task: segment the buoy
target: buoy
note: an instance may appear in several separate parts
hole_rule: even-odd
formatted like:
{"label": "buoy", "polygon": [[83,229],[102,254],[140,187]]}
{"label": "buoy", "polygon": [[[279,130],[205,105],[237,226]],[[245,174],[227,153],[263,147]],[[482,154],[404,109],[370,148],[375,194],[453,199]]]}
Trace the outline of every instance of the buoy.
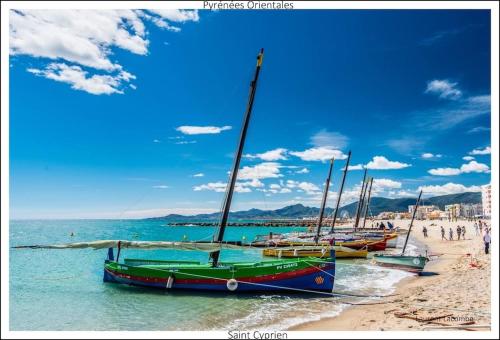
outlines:
{"label": "buoy", "polygon": [[174,281],[174,276],[169,276],[167,282],[166,287],[167,289],[171,289],[173,285]]}
{"label": "buoy", "polygon": [[237,280],[233,279],[229,279],[227,282],[227,287],[229,291],[234,291],[238,288],[238,284]]}

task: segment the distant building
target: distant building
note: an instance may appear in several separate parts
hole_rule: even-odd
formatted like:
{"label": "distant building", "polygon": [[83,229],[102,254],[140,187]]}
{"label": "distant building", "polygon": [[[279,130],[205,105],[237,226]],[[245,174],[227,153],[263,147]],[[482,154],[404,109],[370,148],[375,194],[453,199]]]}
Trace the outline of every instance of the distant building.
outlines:
{"label": "distant building", "polygon": [[454,220],[455,220],[459,217],[462,216],[461,209],[461,204],[451,204],[449,205],[445,205],[445,211],[447,214],[449,219]]}
{"label": "distant building", "polygon": [[483,209],[482,204],[478,203],[479,204],[460,204],[460,217],[470,218],[483,216]]}
{"label": "distant building", "polygon": [[[434,205],[421,205],[423,206],[418,206],[415,216],[416,219],[426,219],[431,218],[436,214],[432,215],[430,214],[436,211],[440,211],[439,207],[438,207]],[[410,205],[409,207],[408,205],[408,210],[409,214],[413,214],[415,207],[415,205]]]}
{"label": "distant building", "polygon": [[482,207],[483,213],[481,214],[485,217],[491,217],[491,184],[486,185],[482,186]]}
{"label": "distant building", "polygon": [[382,212],[377,215],[377,219],[394,219],[395,217],[395,213],[393,212]]}

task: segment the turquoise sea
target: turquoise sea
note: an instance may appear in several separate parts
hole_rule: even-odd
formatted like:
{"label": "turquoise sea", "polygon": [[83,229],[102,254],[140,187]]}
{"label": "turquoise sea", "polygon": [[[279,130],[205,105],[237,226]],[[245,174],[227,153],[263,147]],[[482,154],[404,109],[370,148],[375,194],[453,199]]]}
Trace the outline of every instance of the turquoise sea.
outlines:
{"label": "turquoise sea", "polygon": [[[346,306],[344,302],[360,300],[310,295],[296,295],[267,294],[249,295],[210,294],[161,291],[119,285],[102,282],[103,264],[107,251],[87,249],[46,250],[10,249],[9,267],[10,275],[10,330],[245,330],[256,329],[283,330],[296,324],[338,314]],[[211,240],[215,228],[190,226],[168,227],[161,221],[109,220],[17,220],[10,222],[10,246],[38,244],[49,244],[107,239],[150,240]],[[380,295],[391,293],[396,282],[410,275],[404,272],[372,266],[369,260],[338,260],[334,290],[355,294]],[[208,260],[208,253],[193,251],[160,250],[124,250],[121,256],[163,259]],[[258,234],[289,232],[302,228],[228,227],[225,240],[251,240]],[[221,261],[263,260],[260,250],[222,250]]]}

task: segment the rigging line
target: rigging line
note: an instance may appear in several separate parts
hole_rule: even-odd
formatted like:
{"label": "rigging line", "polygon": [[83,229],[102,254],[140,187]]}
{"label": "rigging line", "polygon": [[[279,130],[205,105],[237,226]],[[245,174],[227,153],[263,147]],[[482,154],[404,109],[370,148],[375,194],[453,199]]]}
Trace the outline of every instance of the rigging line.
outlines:
{"label": "rigging line", "polygon": [[303,261],[306,263],[317,269],[331,277],[335,277],[336,276],[329,273],[314,265],[306,261]]}
{"label": "rigging line", "polygon": [[[340,297],[344,296],[351,297],[367,298],[372,297],[385,297],[383,296],[378,296],[374,295],[372,296],[366,295],[360,296],[362,295],[357,295],[338,293],[331,292],[331,293],[326,292],[309,290],[296,288],[286,287],[274,285],[259,283],[244,281],[240,280],[236,280],[237,282],[245,284],[260,286],[272,288],[277,288],[285,290],[297,291],[307,293],[312,293],[331,296]],[[226,279],[197,274],[183,272],[179,271],[175,271],[167,270],[169,272],[173,274],[182,274],[184,275],[210,279],[222,281],[229,281]]]}
{"label": "rigging line", "polygon": [[133,207],[138,205],[138,204],[144,200],[147,195],[147,190],[144,190],[142,195],[135,201],[128,206],[120,212],[117,219],[121,221],[123,221],[123,215]]}

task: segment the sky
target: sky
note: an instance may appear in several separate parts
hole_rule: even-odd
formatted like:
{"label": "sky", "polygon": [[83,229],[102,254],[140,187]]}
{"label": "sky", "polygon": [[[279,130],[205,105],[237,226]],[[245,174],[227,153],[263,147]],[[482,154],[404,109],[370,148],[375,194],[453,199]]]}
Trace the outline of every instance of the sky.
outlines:
{"label": "sky", "polygon": [[490,11],[474,10],[308,10],[304,11],[88,10],[24,10],[10,12],[10,218],[140,218],[174,213],[191,214],[219,211],[237,143],[258,50],[266,48],[232,210],[273,209],[296,203],[318,207],[331,158],[336,158],[327,206],[334,207],[348,151],[353,151],[341,205],[357,200],[365,166],[374,179],[373,196],[394,198],[415,197],[422,188],[425,197],[473,191],[490,182]]}

